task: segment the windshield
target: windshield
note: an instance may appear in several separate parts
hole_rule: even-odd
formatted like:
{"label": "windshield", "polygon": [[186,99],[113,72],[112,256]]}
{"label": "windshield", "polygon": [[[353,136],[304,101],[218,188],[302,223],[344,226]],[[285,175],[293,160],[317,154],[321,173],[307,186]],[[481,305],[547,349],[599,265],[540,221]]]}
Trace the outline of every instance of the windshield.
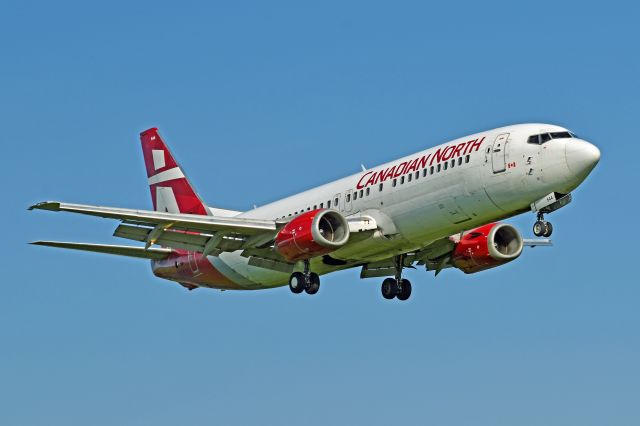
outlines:
{"label": "windshield", "polygon": [[559,132],[555,132],[543,133],[535,135],[530,136],[527,141],[528,143],[537,144],[542,144],[549,141],[549,140],[556,139],[571,138],[575,137],[573,134],[567,131],[563,131]]}

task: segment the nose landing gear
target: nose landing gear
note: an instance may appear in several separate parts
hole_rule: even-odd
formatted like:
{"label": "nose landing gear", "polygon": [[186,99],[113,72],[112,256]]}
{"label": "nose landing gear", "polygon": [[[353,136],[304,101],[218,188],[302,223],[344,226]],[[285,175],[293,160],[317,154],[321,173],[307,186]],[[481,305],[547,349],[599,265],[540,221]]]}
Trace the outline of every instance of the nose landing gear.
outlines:
{"label": "nose landing gear", "polygon": [[544,213],[538,212],[537,216],[537,220],[533,226],[533,232],[535,236],[540,237],[550,237],[553,231],[553,227],[551,223],[544,220]]}
{"label": "nose landing gear", "polygon": [[402,301],[409,299],[412,289],[410,281],[401,277],[403,266],[403,256],[401,255],[395,258],[396,275],[395,278],[387,278],[382,282],[381,291],[384,298],[389,300],[395,298]]}
{"label": "nose landing gear", "polygon": [[319,275],[310,271],[309,260],[304,260],[304,272],[295,272],[291,274],[289,281],[289,287],[292,293],[299,294],[304,291],[309,295],[315,294],[319,291],[320,285],[320,279]]}

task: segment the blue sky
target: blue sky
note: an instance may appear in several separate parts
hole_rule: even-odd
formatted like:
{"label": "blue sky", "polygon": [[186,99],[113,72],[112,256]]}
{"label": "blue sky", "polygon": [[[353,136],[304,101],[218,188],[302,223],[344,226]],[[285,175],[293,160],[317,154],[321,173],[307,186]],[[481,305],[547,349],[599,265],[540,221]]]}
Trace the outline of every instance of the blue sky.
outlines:
{"label": "blue sky", "polygon": [[[307,424],[568,425],[638,425],[640,353],[636,243],[638,128],[640,88],[636,4],[570,2],[501,3],[349,2],[156,2],[7,2],[0,5],[0,103],[5,191],[0,308],[0,425],[35,425]],[[601,148],[602,162],[574,196],[574,203],[548,217],[555,224],[554,247],[527,250],[520,259],[504,267],[470,276],[448,269],[437,278],[421,269],[407,272],[415,291],[406,304],[381,300],[378,280],[359,280],[357,270],[324,277],[321,291],[314,297],[294,296],[285,288],[261,292],[188,291],[153,277],[147,262],[28,246],[27,241],[47,239],[121,243],[110,236],[117,223],[100,219],[25,210],[32,203],[48,199],[146,209],[151,207],[137,133],[157,125],[204,199],[214,206],[244,210],[357,171],[362,163],[372,166],[472,132],[532,120],[564,125]],[[534,217],[529,214],[510,220],[529,236]]]}

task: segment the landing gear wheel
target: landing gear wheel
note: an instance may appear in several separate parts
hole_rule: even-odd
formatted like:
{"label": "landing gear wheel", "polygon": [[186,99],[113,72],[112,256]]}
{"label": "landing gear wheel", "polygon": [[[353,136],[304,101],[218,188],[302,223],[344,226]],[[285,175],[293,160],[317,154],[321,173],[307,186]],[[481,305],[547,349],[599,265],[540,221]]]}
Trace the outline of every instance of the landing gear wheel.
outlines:
{"label": "landing gear wheel", "polygon": [[400,288],[399,291],[396,296],[398,300],[404,301],[408,299],[409,299],[410,295],[411,295],[412,287],[410,281],[406,279],[402,279],[400,284]]}
{"label": "landing gear wheel", "polygon": [[290,276],[289,283],[289,287],[292,293],[298,294],[305,290],[305,278],[303,273],[299,272],[295,272]]}
{"label": "landing gear wheel", "polygon": [[389,300],[395,298],[398,293],[398,288],[397,281],[392,278],[386,278],[383,282],[381,287],[381,291],[384,298]]}
{"label": "landing gear wheel", "polygon": [[310,273],[309,276],[309,280],[305,288],[306,293],[312,295],[317,293],[320,287],[320,279],[317,273]]}
{"label": "landing gear wheel", "polygon": [[553,227],[551,223],[549,222],[545,222],[546,228],[544,233],[543,234],[544,237],[549,237],[552,235],[553,231]]}
{"label": "landing gear wheel", "polygon": [[542,221],[543,220],[539,220],[534,223],[533,228],[533,232],[535,236],[540,237],[544,235],[547,230],[546,222]]}

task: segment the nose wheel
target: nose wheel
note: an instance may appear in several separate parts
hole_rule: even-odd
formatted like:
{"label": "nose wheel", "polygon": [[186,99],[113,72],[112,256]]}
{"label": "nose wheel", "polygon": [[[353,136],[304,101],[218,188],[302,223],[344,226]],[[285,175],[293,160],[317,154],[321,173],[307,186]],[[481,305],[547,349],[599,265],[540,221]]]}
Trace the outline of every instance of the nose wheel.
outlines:
{"label": "nose wheel", "polygon": [[544,217],[542,213],[538,213],[538,217],[537,221],[533,224],[533,232],[535,236],[540,237],[551,237],[553,230],[553,225],[549,222],[544,220]]}
{"label": "nose wheel", "polygon": [[403,266],[403,256],[396,256],[395,260],[396,264],[396,278],[387,278],[382,282],[381,291],[383,298],[389,300],[395,298],[402,301],[409,299],[412,289],[410,281],[401,277]]}
{"label": "nose wheel", "polygon": [[310,272],[309,261],[305,259],[304,264],[304,272],[295,272],[291,274],[289,281],[289,287],[292,293],[297,294],[304,292],[311,295],[315,294],[319,291],[320,285],[320,278],[318,274]]}

